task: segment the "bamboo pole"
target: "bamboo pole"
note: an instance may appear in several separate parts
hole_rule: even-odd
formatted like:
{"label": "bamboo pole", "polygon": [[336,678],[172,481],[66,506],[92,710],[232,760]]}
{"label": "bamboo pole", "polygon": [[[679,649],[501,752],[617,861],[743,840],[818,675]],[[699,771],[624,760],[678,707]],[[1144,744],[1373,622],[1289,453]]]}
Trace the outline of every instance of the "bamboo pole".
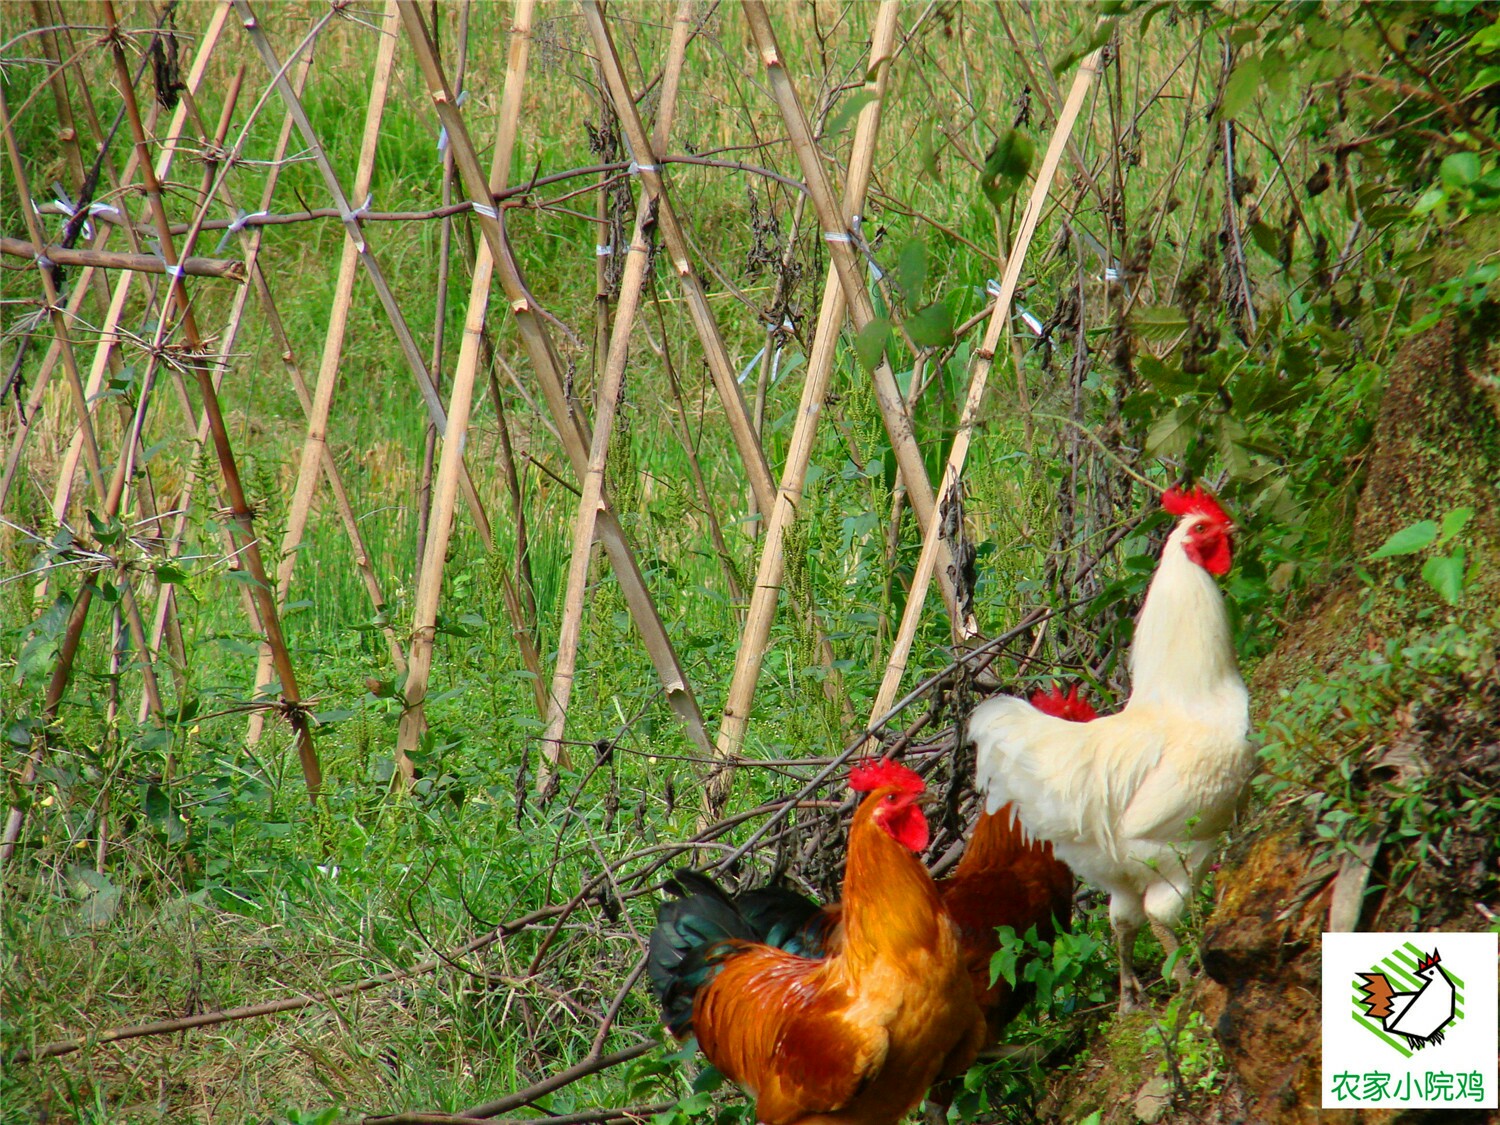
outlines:
{"label": "bamboo pole", "polygon": [[[741,750],[784,576],[786,533],[797,515],[835,356],[846,304],[836,271],[830,265],[796,419],[780,484],[766,521],[757,573],[717,736],[716,751],[723,760],[732,760]],[[884,0],[874,25],[865,89],[871,96],[858,115],[845,192],[843,214],[848,221],[860,212],[869,185],[895,37],[898,6],[895,0]],[[728,779],[724,780],[720,802],[727,796]]]}
{"label": "bamboo pole", "polygon": [[[133,273],[126,273],[116,284],[100,330],[87,382],[87,397],[91,403],[96,401],[121,340],[120,323],[132,292]],[[179,151],[187,119],[187,105],[180,101],[172,114],[156,167],[149,165],[149,152],[143,147],[133,146],[124,171],[127,182],[142,165],[151,169],[158,183],[168,178],[175,155]],[[227,11],[216,9],[203,33],[200,46],[186,81],[187,90],[194,92],[200,89],[209,63],[227,21]],[[75,434],[60,466],[53,502],[53,518],[62,522],[69,504],[78,460],[82,450],[82,434]],[[133,223],[124,209],[118,209],[134,249],[136,236]]]}
{"label": "bamboo pole", "polygon": [[[379,263],[364,236],[361,217],[351,205],[323,146],[306,113],[300,97],[287,79],[285,71],[248,0],[228,0],[240,18],[243,27],[274,79],[276,85],[337,207],[339,216],[357,252],[395,335],[401,352],[416,381],[430,416],[441,434],[447,428],[447,413],[428,373],[427,366]],[[468,470],[464,467],[460,476],[466,501],[482,537],[487,541],[492,538],[489,520]]]}
{"label": "bamboo pole", "polygon": [[[54,329],[61,348],[60,353],[78,415],[85,463],[95,494],[101,498],[105,521],[112,519],[120,495],[112,488],[106,489],[99,448],[90,415],[89,406],[52,271],[36,262]],[[96,573],[87,571],[72,606],[44,702],[42,717],[45,725],[33,736],[33,748],[19,782],[25,787],[34,783],[45,748],[45,728],[55,716],[69,681],[95,587]],[[143,680],[155,714],[161,714],[161,702],[148,652],[144,647],[144,632],[132,585],[122,563],[115,567],[115,578],[141,659]],[[30,198],[28,179],[3,89],[0,83],[0,125],[18,192],[24,200]],[[0,864],[8,861],[19,838],[26,810],[21,806],[11,806],[0,842]],[[44,238],[38,217],[31,208],[21,208],[34,247],[40,249]]]}
{"label": "bamboo pole", "polygon": [[[448,405],[448,428],[444,433],[427,534],[414,600],[410,658],[404,693],[405,706],[398,731],[397,763],[408,784],[416,779],[409,753],[416,748],[425,725],[425,700],[430,676],[445,563],[452,530],[459,470],[480,359],[494,260],[488,241],[478,246],[472,277],[467,312]],[[521,0],[514,14],[500,122],[486,190],[504,189],[516,140],[522,90],[529,56],[532,1]],[[448,103],[449,94],[433,46],[415,3],[392,4],[393,17],[402,20],[408,39],[417,45],[417,55],[440,109]],[[456,154],[454,129],[448,128],[449,151]]]}
{"label": "bamboo pole", "polygon": [[[100,502],[100,515],[104,524],[113,520],[119,509],[128,458],[123,454],[117,459],[114,477],[106,486],[100,448],[53,273],[37,256],[36,263],[53,326],[62,347],[62,358],[78,417],[81,442],[90,483]],[[113,577],[139,656],[144,688],[154,714],[161,715],[162,705],[134,586],[123,560],[116,560]],[[0,123],[20,197],[30,199],[28,178],[4,94],[0,89]],[[60,670],[59,691],[64,690],[71,675],[72,654],[76,654],[79,638],[66,639],[60,650],[59,661],[68,653],[66,665]],[[44,237],[38,217],[32,209],[21,208],[34,247],[40,248]],[[85,608],[69,621],[69,627],[81,630],[86,618],[88,597],[80,596]]]}
{"label": "bamboo pole", "polygon": [[[267,321],[281,348],[282,356],[306,409],[306,389],[264,283],[257,261],[264,234],[262,228],[242,229],[241,240],[248,273],[266,303]],[[167,558],[178,558],[186,547],[192,498],[198,484],[197,461],[189,460],[181,486],[173,528],[167,538]],[[224,329],[219,335],[222,345],[213,369],[214,389],[221,387],[242,327],[250,290],[242,285],[235,297]],[[174,654],[182,656],[180,635],[175,642],[175,584],[160,583],[152,624],[151,645],[158,652],[164,636],[172,643]],[[270,205],[290,136],[290,116],[284,118],[261,199],[262,211]],[[203,449],[210,438],[207,411],[197,413],[192,448]],[[248,621],[256,633],[261,632],[258,611],[248,590],[242,587],[241,595]],[[184,91],[183,105],[201,134],[207,132],[191,92]],[[300,61],[294,83],[299,86],[306,80],[311,64],[310,51],[298,50]],[[225,177],[218,177],[218,188],[229,208],[235,208]],[[206,223],[199,222],[198,231],[206,230]],[[263,718],[263,711],[257,708],[254,714]],[[352,511],[345,521],[352,526]],[[357,536],[357,527],[350,533]]]}
{"label": "bamboo pole", "polygon": [[[571,404],[560,374],[561,366],[550,336],[506,240],[501,211],[497,210],[461,113],[455,105],[439,63],[410,0],[401,0],[404,17],[409,7],[413,8],[407,25],[415,34],[410,38],[449,139],[512,312],[568,457],[580,480],[586,471],[590,439],[587,421]],[[690,740],[705,755],[712,749],[698,703],[644,580],[631,546],[614,512],[607,507],[598,515],[598,529],[631,613],[662,684],[669,705],[681,721]],[[513,104],[502,102],[501,129],[512,128],[512,116],[518,117],[520,89],[516,87]]]}
{"label": "bamboo pole", "polygon": [[[440,391],[443,366],[454,221],[452,214],[445,214],[439,221],[440,227],[430,366],[430,376],[435,387]],[[423,458],[416,503],[416,557],[418,561],[423,557],[430,513],[433,477],[437,447],[437,431],[430,419],[425,429]],[[469,20],[472,6],[470,0],[465,0],[460,10],[456,78],[457,96],[461,101],[465,96]],[[441,147],[441,202],[444,208],[451,206],[454,169],[452,153],[444,143]],[[430,0],[435,44],[439,22],[438,0]]]}
{"label": "bamboo pole", "polygon": [[[774,505],[774,484],[755,421],[742,396],[736,371],[701,282],[691,262],[688,240],[673,208],[668,188],[659,170],[657,154],[666,151],[665,138],[647,136],[598,0],[585,0],[582,9],[621,124],[645,189],[657,200],[656,216],[727,421],[751,487],[755,511],[765,513]],[[833,700],[843,700],[842,679],[835,667],[833,653],[818,621],[815,605],[797,605],[811,626],[817,651],[826,671],[824,685]],[[722,770],[715,785],[724,785]],[[663,100],[669,93],[664,83]]]}
{"label": "bamboo pole", "polygon": [[[964,406],[944,470],[941,491],[945,505],[958,487],[997,346],[1009,322],[1010,311],[1024,262],[1060,161],[1099,64],[1102,49],[1093,51],[1082,62],[1060,113],[1009,256],[998,295],[976,360]],[[876,719],[886,713],[898,692],[941,545],[943,518],[928,526],[904,612],[872,710],[869,729],[873,730]],[[973,618],[961,622],[961,640],[971,640],[979,631]]]}
{"label": "bamboo pole", "polygon": [[[107,177],[116,195],[123,196],[134,175],[140,154],[132,147],[128,152],[123,175],[117,175],[112,164],[106,159],[111,142],[124,121],[123,107],[117,113],[115,121],[106,134],[97,113],[87,81],[78,83],[85,117],[99,150],[86,180],[81,180],[76,207],[80,208],[97,194],[97,182],[101,173]],[[168,527],[155,499],[150,468],[144,464],[144,449],[138,437],[133,438],[118,467],[130,467],[137,456],[143,457],[139,474],[144,484],[137,494],[141,512],[157,524],[158,535],[165,539]],[[121,279],[120,292],[111,293],[101,271],[87,266],[69,303],[68,320],[73,321],[90,277],[98,278],[102,308],[107,326],[117,323],[119,302],[129,290],[129,278]],[[7,494],[34,415],[59,352],[59,341],[55,337],[39,373],[31,410],[18,431],[1,494]],[[105,371],[118,374],[123,366],[117,348],[118,332],[103,333],[89,381],[89,398],[92,403]],[[83,437],[81,429],[75,431],[65,461],[66,469],[57,475],[54,509],[59,515],[66,510]],[[192,90],[201,82],[224,21],[211,20],[188,76],[187,87]],[[185,655],[175,617],[168,638],[174,662],[173,671],[181,690]],[[143,675],[139,721],[143,722],[159,697],[152,670]],[[133,251],[140,251],[138,234],[127,210],[112,207],[100,214],[114,215]],[[125,598],[134,643],[141,644],[140,615],[132,588]],[[59,7],[56,19],[38,21],[57,25],[42,38],[50,44],[53,31],[61,34],[71,52],[71,30]],[[102,250],[114,225],[102,223],[92,250]],[[132,413],[123,400],[117,400],[124,426],[133,427]],[[160,104],[152,100],[146,128],[154,129]],[[170,141],[161,166],[163,176],[177,145]],[[143,646],[148,658],[159,649],[159,635]],[[38,584],[36,596],[38,603],[46,599],[46,578]],[[106,498],[105,509],[112,513],[119,510],[120,503]],[[144,71],[150,56],[144,56],[136,72],[137,82]],[[169,133],[180,131],[182,118],[177,116],[169,127]],[[179,376],[174,382],[185,405],[185,389]],[[66,85],[59,73],[53,90]],[[76,122],[70,110],[59,119]],[[129,478],[120,476],[121,487],[129,487]],[[76,229],[77,213],[70,220],[69,229]],[[68,146],[70,152],[77,148],[76,140]],[[33,3],[34,13],[44,6]],[[158,36],[163,17],[157,19]]]}
{"label": "bamboo pole", "polygon": [[[574,529],[574,536],[542,750],[543,762],[537,773],[537,788],[546,793],[558,767],[569,765],[563,741],[579,646],[590,562],[593,552],[597,514],[602,507],[608,449],[623,384],[630,339],[651,262],[651,233],[669,205],[660,195],[658,178],[655,191],[648,180],[640,196],[611,329],[605,364],[597,389],[593,434]],[[673,26],[651,151],[664,149],[669,136],[690,29],[688,4],[682,3]],[[612,79],[619,75],[618,59],[600,63]],[[616,112],[621,118],[634,113],[633,103],[627,111],[616,97]],[[585,5],[585,12],[598,14],[593,5]]]}
{"label": "bamboo pole", "polygon": [[598,0],[584,0],[581,7],[622,128],[646,194],[656,200],[656,219],[672,260],[672,265],[702,347],[734,441],[759,507],[768,509],[775,494],[768,464],[738,383],[737,374],[697,273],[691,262],[687,240],[674,209],[655,155],[666,147],[656,138],[648,138],[641,120]]}
{"label": "bamboo pole", "polygon": [[[294,670],[281,628],[274,597],[259,548],[259,543],[211,372],[203,361],[204,343],[191,305],[184,296],[181,305],[181,330],[195,358],[191,365],[208,420],[234,527],[238,532],[239,554],[252,581],[251,590],[265,635],[274,653],[284,712],[295,733],[299,757],[310,801],[316,803],[321,785],[321,768]],[[112,0],[104,0],[107,33],[135,146],[142,154],[140,165],[163,256],[175,267],[178,255],[163,203],[160,185],[147,155],[149,143],[130,81]],[[179,275],[174,279],[173,289],[181,294],[185,280]]]}
{"label": "bamboo pole", "polygon": [[[816,144],[796,92],[782,59],[765,5],[759,0],[742,0],[747,21],[766,69],[769,85],[798,158],[855,330],[862,331],[874,317],[873,305],[862,278],[855,252],[856,234],[851,233],[832,190],[821,153]],[[924,535],[935,519],[935,497],[914,434],[911,419],[888,360],[882,357],[872,374],[876,398],[918,524]],[[956,591],[947,570],[947,551],[940,546],[939,582],[951,619],[958,620]]]}
{"label": "bamboo pole", "polygon": [[[298,467],[298,473],[287,512],[287,524],[282,539],[276,575],[278,602],[286,605],[320,477],[328,457],[327,432],[359,266],[359,251],[352,235],[346,230],[333,294],[328,311],[328,323]],[[354,183],[354,197],[364,198],[372,183],[378,141],[395,61],[398,18],[393,3],[387,3],[370,89]],[[274,653],[264,644],[258,656],[253,686],[266,682],[272,670]],[[256,744],[263,728],[263,713],[256,711],[250,716],[247,740]]]}
{"label": "bamboo pole", "polygon": [[[258,262],[265,229],[247,224],[239,231],[252,286],[305,415],[311,412],[311,397],[272,294]],[[353,551],[353,558],[378,617],[384,611],[385,600],[351,503],[330,450],[324,447],[321,465]],[[221,384],[243,325],[251,290],[243,286],[236,296],[224,329],[218,336],[222,343],[214,377],[216,389]],[[266,211],[273,198],[294,123],[289,113],[284,117],[258,208]],[[176,524],[167,549],[170,557],[177,557],[185,545],[190,501],[196,482],[195,466],[190,464],[182,490]],[[162,584],[153,625],[153,647],[159,645],[173,595],[172,584]],[[393,627],[387,623],[382,629],[397,674],[405,672],[405,656]],[[299,95],[311,69],[311,52],[299,51],[291,84]],[[253,744],[263,730],[266,710],[254,709],[246,739]],[[231,212],[239,209],[225,179],[220,178],[217,191]],[[196,443],[200,448],[208,439],[208,424],[206,414],[197,423]],[[273,672],[269,662],[256,673],[255,686],[267,681]],[[185,94],[193,120],[205,132],[192,97]],[[280,605],[285,605],[287,584],[280,588]]]}

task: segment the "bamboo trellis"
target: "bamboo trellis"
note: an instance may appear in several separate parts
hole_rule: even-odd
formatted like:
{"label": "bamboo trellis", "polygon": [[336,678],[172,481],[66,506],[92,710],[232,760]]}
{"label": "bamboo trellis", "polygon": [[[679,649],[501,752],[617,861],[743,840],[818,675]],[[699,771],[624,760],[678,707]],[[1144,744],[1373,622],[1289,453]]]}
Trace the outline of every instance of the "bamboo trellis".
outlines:
{"label": "bamboo trellis", "polygon": [[[309,798],[317,802],[322,773],[308,706],[280,621],[299,588],[297,563],[319,516],[324,483],[382,635],[403,708],[393,759],[408,785],[425,725],[446,566],[461,499],[481,544],[498,549],[483,497],[491,481],[465,455],[484,380],[501,411],[496,363],[508,370],[526,400],[542,403],[579,487],[570,564],[558,633],[543,637],[533,593],[519,569],[497,568],[518,657],[534,681],[538,713],[546,720],[538,785],[567,763],[565,734],[596,543],[616,580],[666,699],[705,770],[705,810],[721,812],[742,751],[778,603],[785,592],[811,624],[828,694],[853,729],[853,710],[835,671],[837,654],[805,592],[783,591],[788,534],[798,517],[841,332],[873,319],[861,223],[891,71],[898,64],[904,9],[886,0],[875,15],[862,96],[841,202],[828,173],[828,156],[782,63],[770,12],[753,0],[743,5],[743,22],[766,67],[773,108],[785,130],[801,178],[770,172],[810,206],[830,260],[789,448],[779,465],[764,444],[765,376],[775,326],[767,329],[755,405],[747,403],[671,174],[670,126],[683,74],[707,12],[680,0],[649,121],[610,12],[586,0],[578,13],[606,105],[617,121],[630,160],[518,182],[514,167],[537,15],[531,0],[517,0],[508,19],[503,94],[493,115],[468,104],[452,77],[468,65],[466,37],[454,63],[415,0],[390,0],[378,16],[333,4],[299,37],[280,26],[285,8],[225,0],[204,23],[169,121],[138,93],[148,68],[132,70],[128,51],[139,47],[108,0],[100,0],[104,35],[80,48],[60,0],[31,7],[76,200],[43,209],[15,113],[38,113],[41,86],[14,112],[0,91],[0,115],[23,231],[6,232],[0,253],[31,260],[40,312],[22,333],[24,348],[49,325],[46,351],[23,402],[18,389],[0,503],[9,507],[49,396],[49,380],[60,368],[76,415],[50,482],[53,521],[68,530],[92,562],[79,568],[21,785],[32,784],[66,693],[93,601],[104,580],[117,595],[129,658],[119,668],[139,681],[141,719],[170,722],[160,669],[183,691],[188,661],[176,591],[195,513],[220,524],[225,565],[240,571],[246,628],[262,640],[248,680],[252,745],[272,714],[291,725]],[[637,315],[660,248],[689,317],[729,442],[739,457],[751,512],[763,521],[754,535],[754,577],[715,738],[613,500],[606,470],[619,397],[646,330]],[[415,385],[438,445],[409,624],[391,621],[387,592],[360,531],[361,515],[328,437],[340,381],[348,378],[351,306],[363,280]],[[573,385],[556,322],[529,286],[506,223],[507,207],[527,201],[544,184],[597,175],[600,216],[609,184],[623,174],[638,191],[629,248],[602,247],[597,275],[596,353],[601,362],[591,418]],[[244,437],[236,435],[222,404],[238,347],[257,311],[305,417],[278,551],[266,559],[266,536],[241,477]],[[936,575],[955,637],[970,637],[941,534],[939,502],[963,464],[956,447],[936,494],[915,441],[909,404],[886,357],[874,366],[870,386],[924,547],[905,619],[871,723],[890,706],[903,672],[927,580]],[[383,221],[437,221],[477,226],[462,340],[445,373],[441,301],[429,357],[380,259]],[[262,253],[268,227],[334,217],[344,228],[316,377],[308,386],[280,307],[280,281]],[[403,75],[421,79],[445,141],[442,208],[383,213],[372,208],[382,126]],[[347,190],[302,98],[317,76],[316,45],[345,16],[377,37],[357,163]],[[154,439],[212,450],[219,480],[211,499],[189,467],[164,496],[146,452]],[[255,204],[240,176],[253,123],[275,107],[282,121]],[[1008,292],[992,308],[970,400],[982,393],[1025,241],[1007,272]],[[292,208],[280,183],[298,142],[322,187]],[[227,317],[217,334],[201,327],[199,286],[233,286]],[[102,389],[138,359],[133,405],[106,412]],[[212,124],[202,111],[210,77],[239,59]],[[122,104],[112,128],[100,115],[91,84],[106,59],[110,99]],[[499,416],[512,517],[523,515],[507,421]],[[192,151],[203,166],[198,183],[186,185],[173,173],[173,158]],[[24,810],[11,808],[2,842],[7,859],[21,837]],[[513,328],[530,370],[519,371],[498,353]],[[623,258],[623,275],[611,299],[603,251]],[[67,578],[49,569],[38,584],[39,607]],[[126,330],[142,303],[152,330],[144,336]],[[464,244],[444,236],[439,267],[445,293],[449,251]],[[61,210],[70,220],[61,236],[48,233],[43,221]],[[494,132],[487,171],[474,131]],[[1060,128],[1043,179],[1049,179],[1068,129]],[[125,533],[137,518],[156,529],[150,538]],[[83,248],[74,245],[88,220],[98,227]],[[208,255],[201,239],[223,230],[223,241]],[[92,171],[80,130],[99,151]],[[75,493],[76,468],[82,466],[88,497]],[[63,292],[57,270],[78,270]],[[722,556],[719,514],[708,512]],[[171,410],[152,409],[164,386]],[[507,304],[491,306],[498,279]],[[732,566],[725,566],[729,589],[739,592]]]}

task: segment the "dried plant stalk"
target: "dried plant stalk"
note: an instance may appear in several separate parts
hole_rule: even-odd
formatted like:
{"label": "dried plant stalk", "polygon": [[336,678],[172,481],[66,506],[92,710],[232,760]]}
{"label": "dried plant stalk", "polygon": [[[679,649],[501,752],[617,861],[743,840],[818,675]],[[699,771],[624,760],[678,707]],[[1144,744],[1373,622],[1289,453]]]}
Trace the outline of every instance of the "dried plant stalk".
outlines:
{"label": "dried plant stalk", "polygon": [[[318,374],[312,398],[296,481],[289,505],[276,578],[278,599],[282,605],[286,603],[324,462],[328,455],[327,432],[359,263],[359,251],[352,237],[345,234]],[[372,183],[377,146],[395,60],[397,15],[393,4],[388,2],[372,78],[354,184],[355,198],[366,196]],[[271,672],[273,655],[268,646],[262,646],[252,683],[256,686],[266,681]],[[255,710],[251,717],[247,738],[254,745],[263,728],[263,713]]]}
{"label": "dried plant stalk", "polygon": [[[757,0],[744,0],[743,6],[750,29],[765,66],[770,87],[797,156],[856,331],[864,329],[874,317],[873,306],[857,263],[854,238],[839,208],[826,173],[823,156],[816,145],[800,101],[786,69],[764,4]],[[935,519],[934,494],[914,434],[911,419],[888,360],[882,357],[872,374],[876,398],[916,520],[924,535]],[[951,618],[958,619],[955,587],[944,566],[938,578]]]}
{"label": "dried plant stalk", "polygon": [[[550,337],[506,241],[501,214],[492,207],[495,198],[486,181],[471,137],[446,85],[442,69],[424,36],[412,42],[438,109],[475,210],[519,330],[568,456],[580,480],[586,471],[590,438],[586,421],[568,398],[560,373],[561,366]],[[598,516],[598,530],[634,620],[662,684],[669,704],[682,722],[690,740],[705,754],[712,750],[699,706],[647,587],[630,544],[613,512],[606,507]],[[503,101],[501,115],[502,143],[507,128],[514,130],[519,111],[519,93],[514,108]],[[420,17],[415,11],[407,26],[420,30]]]}
{"label": "dried plant stalk", "polygon": [[[964,406],[945,466],[940,493],[946,499],[959,484],[994,355],[1010,317],[1010,311],[1024,261],[1065,147],[1098,67],[1102,49],[1091,52],[1082,62],[1060,113],[1009,256],[998,295],[980,348],[975,354],[976,362]],[[913,576],[906,605],[881,684],[872,707],[871,730],[876,719],[888,710],[899,689],[942,541],[942,519],[927,526],[916,571]],[[979,632],[972,616],[959,623],[960,639],[970,640]]]}
{"label": "dried plant stalk", "polygon": [[[830,266],[795,424],[780,485],[767,519],[756,578],[717,737],[716,751],[723,760],[732,760],[741,750],[784,575],[785,534],[796,517],[816,439],[818,425],[834,363],[836,345],[845,310],[844,294],[835,271]],[[844,215],[849,220],[862,209],[869,182],[895,36],[898,4],[893,0],[885,0],[876,16],[865,90],[872,96],[858,116],[845,191]],[[728,780],[726,775],[716,796],[719,808],[727,795]]]}
{"label": "dried plant stalk", "polygon": [[[239,541],[239,554],[253,582],[251,590],[266,638],[272,649],[286,716],[293,728],[309,799],[316,803],[321,785],[321,769],[311,732],[311,727],[278,618],[275,602],[259,548],[259,542],[210,369],[203,358],[206,350],[191,305],[184,299],[181,304],[181,329],[194,358],[191,364],[207,416],[233,522]],[[174,266],[179,256],[162,201],[161,186],[148,159],[149,145],[134,94],[111,0],[105,0],[104,11],[124,106],[135,144],[143,156],[140,163],[148,201],[151,205],[163,257]],[[179,291],[185,280],[179,275],[172,284]]]}
{"label": "dried plant stalk", "polygon": [[[669,205],[647,181],[638,203],[602,376],[598,384],[593,432],[576,520],[545,733],[542,745],[543,764],[537,773],[537,787],[544,792],[550,787],[556,768],[569,764],[563,740],[580,639],[590,561],[592,557],[597,517],[603,503],[608,447],[623,385],[631,334],[651,262],[650,232]],[[669,135],[690,26],[685,19],[674,21],[652,149],[664,148]],[[597,45],[602,20],[595,5],[584,5]],[[633,104],[625,108],[616,96],[617,114],[634,119],[627,129],[639,129]],[[618,78],[618,60],[611,56],[600,64],[611,79]]]}

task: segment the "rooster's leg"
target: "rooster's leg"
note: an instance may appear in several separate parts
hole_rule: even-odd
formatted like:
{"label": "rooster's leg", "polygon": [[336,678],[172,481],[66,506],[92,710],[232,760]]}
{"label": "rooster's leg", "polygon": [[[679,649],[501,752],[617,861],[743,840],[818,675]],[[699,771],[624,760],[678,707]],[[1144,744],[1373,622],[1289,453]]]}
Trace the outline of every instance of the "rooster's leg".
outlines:
{"label": "rooster's leg", "polygon": [[1139,923],[1132,924],[1116,922],[1114,926],[1117,952],[1120,962],[1120,995],[1118,1012],[1122,1015],[1144,1006],[1144,991],[1135,972],[1133,961],[1133,947],[1140,927]]}
{"label": "rooster's leg", "polygon": [[[1167,961],[1173,961],[1174,954],[1178,954],[1181,949],[1181,943],[1169,925],[1154,918],[1150,920],[1151,929],[1165,952]],[[1186,962],[1185,954],[1176,957],[1170,976],[1179,989],[1186,989],[1191,983],[1192,978]]]}

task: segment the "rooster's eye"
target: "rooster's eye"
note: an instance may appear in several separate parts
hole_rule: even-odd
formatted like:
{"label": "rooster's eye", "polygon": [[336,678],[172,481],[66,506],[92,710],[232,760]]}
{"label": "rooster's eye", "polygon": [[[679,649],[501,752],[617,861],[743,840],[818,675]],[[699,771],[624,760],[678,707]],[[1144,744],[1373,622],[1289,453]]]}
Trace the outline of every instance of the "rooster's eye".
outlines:
{"label": "rooster's eye", "polygon": [[1208,530],[1208,526],[1206,522],[1200,521],[1194,525],[1192,529],[1194,533],[1202,533]]}
{"label": "rooster's eye", "polygon": [[896,799],[894,794],[888,794],[885,799],[886,804],[894,804]]}

